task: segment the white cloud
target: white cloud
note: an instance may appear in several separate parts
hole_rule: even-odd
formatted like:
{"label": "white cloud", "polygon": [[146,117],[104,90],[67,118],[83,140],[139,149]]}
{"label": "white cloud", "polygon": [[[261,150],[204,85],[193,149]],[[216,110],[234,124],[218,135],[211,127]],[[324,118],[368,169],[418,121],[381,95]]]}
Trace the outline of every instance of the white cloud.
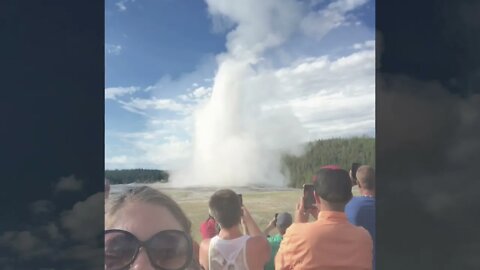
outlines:
{"label": "white cloud", "polygon": [[135,112],[141,112],[149,110],[160,110],[177,112],[181,113],[185,113],[189,111],[189,106],[185,104],[180,103],[172,99],[159,99],[154,97],[150,99],[138,98],[134,98],[129,101],[120,101],[124,108],[130,111]]}
{"label": "white cloud", "polygon": [[63,237],[60,232],[58,228],[54,223],[51,222],[48,224],[43,228],[47,233],[50,239],[54,240],[57,239],[63,238]]}
{"label": "white cloud", "polygon": [[375,46],[375,40],[369,40],[362,43],[357,43],[352,46],[353,48],[358,50],[359,49],[373,48],[374,50]]}
{"label": "white cloud", "polygon": [[0,238],[0,246],[3,246],[11,248],[24,256],[29,255],[30,251],[31,252],[41,244],[40,240],[36,237],[29,231],[22,231],[18,232],[5,232]]}
{"label": "white cloud", "polygon": [[113,167],[124,164],[127,164],[128,160],[127,156],[126,155],[122,155],[120,156],[116,156],[108,158],[105,159],[105,160],[106,167],[112,167],[113,164]]}
{"label": "white cloud", "polygon": [[[215,68],[215,59],[211,56],[207,56],[196,68],[194,72],[183,74],[174,80],[168,75],[163,77],[155,84],[145,87],[143,90],[138,87],[114,87],[106,89],[105,98],[117,101],[127,111],[145,116],[147,118],[151,118],[162,112],[168,111],[183,115],[191,113],[193,108],[199,103],[204,102],[212,92],[211,85],[213,80],[207,76],[212,76]],[[123,98],[127,95],[134,95],[139,91],[149,93],[150,97],[144,98],[134,97],[129,99]],[[158,96],[164,96],[166,89],[170,93],[180,93],[168,98],[161,98]]]}
{"label": "white cloud", "polygon": [[198,98],[202,98],[206,96],[211,93],[211,88],[200,87],[195,89],[194,89],[192,93],[194,97],[198,99]]}
{"label": "white cloud", "polygon": [[319,39],[325,36],[329,32],[334,29],[340,26],[345,25],[350,23],[347,17],[347,13],[364,4],[368,2],[368,0],[338,0],[331,3],[324,9],[314,12],[309,13],[301,22],[301,26],[303,30],[306,34]]}
{"label": "white cloud", "polygon": [[375,54],[374,50],[365,50],[331,61],[322,57],[286,70],[282,70],[276,74],[281,74],[281,79],[288,90],[304,93],[302,97],[293,97],[288,104],[302,123],[308,129],[310,134],[309,139],[352,136],[357,135],[373,135],[375,124]]}
{"label": "white cloud", "polygon": [[56,184],[55,188],[55,192],[68,191],[79,191],[83,188],[83,183],[80,179],[76,179],[74,175],[71,175],[67,177],[61,177],[58,183]]}
{"label": "white cloud", "polygon": [[115,55],[119,55],[121,52],[123,48],[121,45],[110,44],[106,44],[105,46],[107,54]]}
{"label": "white cloud", "polygon": [[[366,46],[348,55],[335,59],[328,56],[308,57],[298,59],[288,66],[277,69],[263,69],[245,83],[262,90],[266,100],[262,108],[266,110],[290,110],[298,119],[305,129],[305,135],[303,140],[360,135],[373,135],[375,124],[375,51],[370,45],[372,41],[365,41]],[[192,112],[211,98],[212,88],[202,86],[178,96],[177,100],[169,99],[134,99],[123,104],[127,107],[144,112],[150,110],[159,110],[177,112],[180,118],[165,118],[163,115],[149,112],[148,128],[143,131],[120,134],[115,135],[139,152],[133,156],[122,154],[106,157],[106,167],[111,168],[151,167],[164,168],[178,168],[191,158],[192,145],[190,141],[178,139],[168,140],[167,137],[179,134],[192,134],[194,127]]]}
{"label": "white cloud", "polygon": [[70,246],[67,248],[60,251],[58,255],[59,259],[65,261],[72,262],[81,262],[87,265],[84,269],[103,269],[105,264],[104,263],[105,258],[104,257],[104,249],[94,245],[80,244],[81,245]]}
{"label": "white cloud", "polygon": [[227,18],[222,20],[231,21],[235,23],[236,27],[228,33],[226,46],[228,52],[242,59],[246,60],[255,58],[257,53],[263,52],[264,50],[278,45],[284,42],[289,36],[295,32],[299,21],[302,17],[302,7],[300,3],[296,1],[290,0],[279,1],[275,0],[266,0],[262,1],[250,0],[236,1],[214,0],[207,0],[208,10],[212,18]]}
{"label": "white cloud", "polygon": [[104,194],[100,192],[89,197],[84,201],[77,202],[72,209],[61,214],[61,225],[70,232],[72,238],[79,241],[88,242],[95,242],[95,238],[103,231],[103,222],[102,222],[104,215]]}
{"label": "white cloud", "polygon": [[118,2],[116,4],[119,10],[121,11],[125,11],[127,9],[125,5],[122,1]]}
{"label": "white cloud", "polygon": [[119,11],[123,12],[127,10],[127,3],[133,3],[137,0],[121,0],[115,3],[115,4],[117,7]]}
{"label": "white cloud", "polygon": [[[373,136],[375,117],[375,41],[368,37],[363,41],[335,48],[336,52],[353,52],[342,57],[328,55],[329,51],[306,50],[293,41],[284,46],[284,42],[300,36],[302,41],[321,45],[321,38],[329,32],[342,25],[355,23],[355,19],[349,12],[364,4],[367,0],[344,0],[334,1],[321,11],[308,11],[308,6],[314,6],[322,2],[314,0],[307,3],[290,0],[241,1],[207,0],[208,9],[214,23],[216,18],[223,23],[224,30],[233,29],[227,34],[226,53],[217,55],[213,62],[210,58],[192,72],[176,78],[165,76],[145,90],[151,94],[151,98],[138,98],[117,100],[125,109],[145,116],[146,125],[144,129],[115,137],[126,143],[134,154],[107,151],[106,166],[126,168],[138,167],[177,168],[186,165],[186,161],[191,160],[194,148],[195,132],[200,127],[211,126],[215,133],[227,133],[233,130],[240,131],[222,148],[234,147],[234,140],[252,140],[272,148],[279,147],[287,140],[291,144],[301,140],[368,134]],[[210,121],[203,123],[194,122],[202,108],[213,100],[224,99],[230,96],[231,100],[215,103],[223,110],[216,110],[215,117],[207,117]],[[282,60],[272,59],[279,54],[268,54],[269,50],[278,50],[283,52]],[[229,124],[231,128],[218,128],[218,121]],[[253,143],[244,148],[256,150]],[[271,130],[285,139],[272,136]],[[173,95],[165,97],[166,90]],[[239,111],[243,116],[233,117]],[[226,112],[229,116],[225,119],[221,119]]]}
{"label": "white cloud", "polygon": [[131,86],[129,87],[114,87],[106,88],[105,91],[105,99],[110,99],[115,100],[120,97],[125,95],[129,95],[134,93],[140,90],[140,88],[138,87]]}
{"label": "white cloud", "polygon": [[134,150],[135,154],[114,156],[105,158],[105,167],[109,169],[138,168],[152,168],[173,169],[180,168],[187,160],[191,151],[191,142],[186,139],[180,139],[175,135],[182,132],[188,126],[186,119],[181,120],[170,120],[166,121],[152,120],[156,123],[151,123],[151,127],[150,131],[112,134],[121,139],[129,148]]}
{"label": "white cloud", "polygon": [[45,200],[40,200],[33,202],[30,206],[30,210],[33,215],[39,215],[50,214],[54,209],[54,205],[51,201]]}
{"label": "white cloud", "polygon": [[207,101],[210,96],[212,92],[212,87],[209,87],[201,86],[191,90],[186,94],[179,95],[178,98],[179,99],[184,102],[187,103],[201,104],[206,101]]}

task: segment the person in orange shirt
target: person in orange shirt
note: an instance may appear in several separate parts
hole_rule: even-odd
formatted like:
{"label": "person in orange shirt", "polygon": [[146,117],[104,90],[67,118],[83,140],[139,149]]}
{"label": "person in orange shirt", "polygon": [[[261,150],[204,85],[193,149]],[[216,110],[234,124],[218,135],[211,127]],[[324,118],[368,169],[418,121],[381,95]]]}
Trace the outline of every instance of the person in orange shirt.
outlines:
{"label": "person in orange shirt", "polygon": [[[352,197],[350,178],[348,172],[337,167],[328,166],[322,168],[318,171],[314,185],[317,208],[312,210],[304,210],[302,197],[298,203],[295,215],[295,223],[290,226],[285,235],[275,258],[275,269],[280,270],[286,269],[319,270],[372,270],[372,262],[373,243],[370,234],[364,228],[353,225],[349,222],[344,212],[345,206]],[[318,220],[307,224],[309,215],[313,215]]]}

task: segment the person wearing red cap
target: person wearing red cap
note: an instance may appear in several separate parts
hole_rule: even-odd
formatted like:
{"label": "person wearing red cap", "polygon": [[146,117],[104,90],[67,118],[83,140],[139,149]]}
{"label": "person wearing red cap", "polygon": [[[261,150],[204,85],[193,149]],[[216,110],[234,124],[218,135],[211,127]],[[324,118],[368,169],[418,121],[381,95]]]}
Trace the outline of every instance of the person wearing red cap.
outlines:
{"label": "person wearing red cap", "polygon": [[[334,170],[341,169],[341,167],[337,165],[326,165],[319,168],[322,169],[330,169]],[[317,178],[317,176],[315,173],[312,177],[312,183],[315,183]]]}
{"label": "person wearing red cap", "polygon": [[[329,167],[320,169],[314,183],[315,196],[318,210],[314,211],[304,210],[302,197],[298,202],[294,222],[285,233],[275,260],[275,269],[280,270],[286,269],[319,270],[338,270],[342,269],[357,270],[372,270],[373,242],[368,231],[362,227],[357,227],[349,222],[345,213],[345,205],[352,199],[351,181],[347,171],[342,169]],[[317,220],[311,223],[307,223],[309,214],[316,215]]]}

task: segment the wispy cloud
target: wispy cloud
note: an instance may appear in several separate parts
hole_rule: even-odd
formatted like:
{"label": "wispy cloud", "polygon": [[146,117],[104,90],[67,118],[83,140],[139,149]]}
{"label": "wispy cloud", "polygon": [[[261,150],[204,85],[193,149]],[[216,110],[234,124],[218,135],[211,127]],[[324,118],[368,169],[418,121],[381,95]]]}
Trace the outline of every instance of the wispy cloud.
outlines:
{"label": "wispy cloud", "polygon": [[55,192],[68,191],[79,191],[83,188],[83,184],[82,180],[76,179],[75,175],[71,175],[69,176],[60,178],[59,182],[56,184],[55,188]]}
{"label": "wispy cloud", "polygon": [[27,231],[23,231],[17,232],[11,231],[13,232],[5,232],[0,238],[0,245],[9,246],[18,252],[23,254],[27,253],[31,251],[41,243],[37,237],[33,236],[31,232]]}
{"label": "wispy cloud", "polygon": [[122,167],[122,165],[127,164],[129,160],[128,159],[126,155],[119,155],[121,156],[117,156],[106,158],[105,161],[106,167]]}
{"label": "wispy cloud", "polygon": [[277,71],[276,73],[289,96],[288,101],[285,105],[291,108],[300,121],[307,129],[309,134],[308,140],[340,136],[367,135],[374,135],[375,111],[375,52],[373,48],[353,53],[347,56],[333,60],[326,57],[321,57],[309,60],[291,67]]}
{"label": "wispy cloud", "polygon": [[[182,94],[172,98],[158,98],[154,96],[147,98],[134,97],[127,99],[122,97],[133,94],[139,91],[140,87],[123,87],[107,88],[105,94],[106,99],[116,100],[125,110],[145,116],[156,116],[155,112],[166,111],[173,112],[180,115],[184,115],[191,114],[195,107],[208,99],[212,92],[212,88],[207,86],[201,86],[197,83],[193,83],[190,88],[184,90],[187,94]],[[158,86],[149,86],[142,91],[146,92],[154,92]]]}
{"label": "wispy cloud", "polygon": [[338,0],[332,2],[324,9],[322,9],[317,12],[311,12],[302,20],[301,25],[302,28],[305,33],[317,39],[323,38],[326,34],[334,29],[343,25],[348,25],[352,23],[352,18],[347,17],[347,13],[367,3],[369,0]]}
{"label": "wispy cloud", "polygon": [[188,105],[180,103],[172,99],[160,99],[155,97],[150,99],[142,98],[133,98],[128,101],[119,101],[123,106],[127,110],[134,112],[142,112],[150,110],[159,110],[170,111],[180,113],[187,113],[190,109]]}
{"label": "wispy cloud", "polygon": [[[72,209],[63,213],[61,217],[61,223],[62,227],[68,230],[74,239],[84,242],[95,242],[95,237],[97,237],[102,230],[102,224],[97,220],[103,220],[103,215],[104,209],[97,206],[104,204],[104,195],[101,193],[97,193],[84,200],[86,201],[77,202]],[[86,226],[90,229],[85,230]]]}
{"label": "wispy cloud", "polygon": [[358,50],[358,49],[375,48],[375,40],[369,40],[362,43],[357,43],[353,45],[353,48]]}
{"label": "wispy cloud", "polygon": [[105,166],[107,169],[138,168],[157,168],[172,170],[179,169],[183,167],[190,157],[190,155],[192,148],[191,141],[187,139],[181,139],[175,136],[156,135],[154,131],[150,132],[146,132],[142,135],[143,139],[139,139],[129,138],[125,144],[132,148],[140,154],[136,155],[128,155],[113,156],[105,159]]}
{"label": "wispy cloud", "polygon": [[[259,119],[259,121],[248,121],[243,118],[238,125],[242,127],[250,125],[265,125],[252,128],[260,133],[267,128],[282,131],[287,118],[298,124],[302,140],[368,134],[373,136],[375,123],[375,42],[368,34],[363,41],[356,40],[336,48],[335,57],[328,48],[305,50],[304,43],[323,45],[320,41],[326,34],[342,26],[354,28],[355,19],[350,12],[365,4],[368,0],[342,0],[332,1],[319,11],[316,7],[325,1],[312,0],[308,3],[299,1],[285,1],[281,4],[265,1],[233,1],[228,6],[219,0],[207,0],[209,14],[217,30],[229,30],[226,43],[227,53],[210,58],[192,72],[176,77],[164,76],[155,84],[145,88],[141,96],[132,91],[132,97],[117,95],[115,101],[124,109],[144,116],[145,128],[120,135],[107,132],[107,136],[112,136],[126,144],[131,152],[107,151],[106,166],[111,168],[146,167],[155,166],[168,169],[185,165],[185,161],[192,158],[194,133],[199,127],[195,123],[199,110],[211,100],[241,88],[242,93],[237,98],[242,100],[233,104],[239,108],[226,107],[227,110],[239,110]],[[216,79],[236,70],[228,70],[214,76],[229,55],[234,56],[232,60],[244,59],[248,63],[247,73],[231,81]],[[215,84],[224,83],[225,93],[214,92]],[[271,138],[266,143],[274,147],[281,145]],[[364,29],[365,33],[374,33],[373,29]],[[253,107],[247,104],[262,104]],[[256,5],[255,9],[249,8]]]}
{"label": "wispy cloud", "polygon": [[[264,94],[271,100],[261,107],[265,110],[291,110],[306,130],[305,140],[335,137],[345,137],[357,135],[373,135],[375,123],[375,51],[371,41],[364,41],[359,49],[343,57],[333,58],[327,55],[315,57],[306,57],[298,59],[288,66],[276,69],[265,69],[258,73],[251,79],[257,86],[262,85]],[[211,98],[212,86],[200,86],[171,99],[161,99],[153,97],[148,99],[135,98],[125,102],[119,101],[126,109],[147,115],[147,130],[112,135],[138,151],[136,155],[120,154],[106,157],[106,168],[156,167],[169,168],[178,168],[191,157],[192,146],[190,137],[186,140],[177,138],[178,134],[186,134],[191,135],[194,129],[193,112]],[[176,118],[166,118],[161,112],[169,111],[177,114]],[[186,85],[194,85],[193,81]]]}
{"label": "wispy cloud", "polygon": [[105,91],[105,99],[110,99],[115,100],[119,97],[126,95],[132,94],[140,90],[140,88],[138,87],[131,86],[129,87],[114,87],[106,88]]}
{"label": "wispy cloud", "polygon": [[30,206],[30,210],[32,214],[32,215],[36,216],[39,215],[50,214],[54,209],[54,205],[51,201],[45,200],[40,200],[33,202]]}
{"label": "wispy cloud", "polygon": [[115,4],[117,7],[119,11],[123,12],[127,10],[127,3],[132,3],[136,1],[134,0],[121,0],[115,3]]}
{"label": "wispy cloud", "polygon": [[[44,217],[40,223],[20,224],[25,229],[8,231],[0,233],[0,269],[18,269],[12,266],[23,266],[31,270],[41,261],[43,266],[47,265],[59,267],[67,265],[71,270],[90,269],[100,269],[103,264],[104,253],[98,240],[103,231],[104,193],[96,193],[83,200],[78,201],[71,209],[58,213],[54,211],[56,207],[48,198],[32,202],[29,206],[31,217],[36,218],[40,215]],[[81,182],[75,179],[73,175],[61,178],[52,193],[52,197],[58,190],[79,190]]]}
{"label": "wispy cloud", "polygon": [[123,48],[121,45],[110,44],[106,44],[105,47],[107,54],[114,55],[119,55],[121,52]]}
{"label": "wispy cloud", "polygon": [[[189,102],[200,103],[204,101],[210,97],[212,92],[212,88],[210,87],[206,87],[203,86],[196,88],[185,94],[178,96],[179,99],[185,102]],[[199,85],[195,84],[193,84],[197,86]]]}

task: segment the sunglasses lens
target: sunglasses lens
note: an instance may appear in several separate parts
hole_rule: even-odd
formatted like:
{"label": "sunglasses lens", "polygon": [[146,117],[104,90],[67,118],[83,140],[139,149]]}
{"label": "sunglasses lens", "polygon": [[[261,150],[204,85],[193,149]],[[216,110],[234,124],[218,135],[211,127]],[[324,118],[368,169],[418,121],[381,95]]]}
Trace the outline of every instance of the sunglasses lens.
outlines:
{"label": "sunglasses lens", "polygon": [[105,233],[105,270],[116,270],[121,269],[129,265],[132,261],[138,248],[138,242],[133,236],[126,233],[120,232],[113,231]]}
{"label": "sunglasses lens", "polygon": [[192,260],[192,245],[185,233],[178,231],[163,231],[152,238],[148,244],[148,251],[153,264],[157,267],[171,270],[178,269],[182,269]]}

